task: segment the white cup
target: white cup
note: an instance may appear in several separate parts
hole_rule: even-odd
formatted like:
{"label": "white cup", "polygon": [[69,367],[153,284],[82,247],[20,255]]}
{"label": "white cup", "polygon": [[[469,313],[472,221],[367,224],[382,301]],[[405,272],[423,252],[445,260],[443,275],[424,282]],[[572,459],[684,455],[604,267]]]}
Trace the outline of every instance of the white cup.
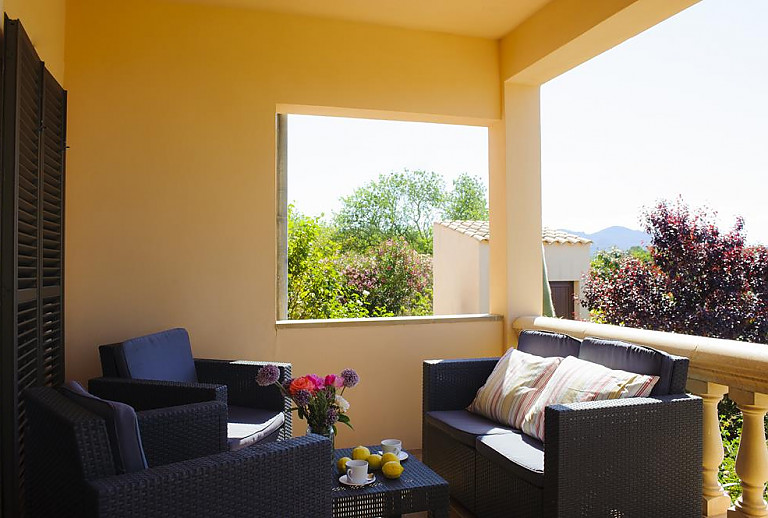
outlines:
{"label": "white cup", "polygon": [[392,453],[396,455],[399,455],[402,449],[402,444],[400,440],[394,439],[386,439],[381,441],[382,453]]}
{"label": "white cup", "polygon": [[347,480],[353,484],[365,484],[368,479],[368,462],[363,460],[351,460],[346,462],[347,472]]}

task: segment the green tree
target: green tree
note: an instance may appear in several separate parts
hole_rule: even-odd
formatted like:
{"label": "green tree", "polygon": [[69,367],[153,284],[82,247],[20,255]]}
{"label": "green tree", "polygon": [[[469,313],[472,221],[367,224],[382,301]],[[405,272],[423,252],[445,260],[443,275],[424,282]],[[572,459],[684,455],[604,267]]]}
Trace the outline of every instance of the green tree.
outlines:
{"label": "green tree", "polygon": [[320,223],[319,218],[310,218],[299,213],[293,206],[289,206],[288,223],[288,315],[290,319],[322,319],[368,317],[368,312],[358,294],[348,286],[336,263],[340,255],[340,246],[331,239],[330,231]]}
{"label": "green tree", "polygon": [[406,169],[402,172],[381,174],[378,179],[356,189],[351,195],[342,197],[342,209],[334,217],[338,240],[348,249],[362,252],[388,239],[399,237],[405,238],[419,253],[432,253],[432,225],[440,216],[445,197],[445,186],[442,178],[438,173],[415,170],[411,171]]}
{"label": "green tree", "polygon": [[466,173],[463,173],[453,181],[453,191],[447,196],[444,213],[444,219],[449,220],[488,220],[488,207],[486,199],[486,188],[481,179],[476,176],[471,176]]}

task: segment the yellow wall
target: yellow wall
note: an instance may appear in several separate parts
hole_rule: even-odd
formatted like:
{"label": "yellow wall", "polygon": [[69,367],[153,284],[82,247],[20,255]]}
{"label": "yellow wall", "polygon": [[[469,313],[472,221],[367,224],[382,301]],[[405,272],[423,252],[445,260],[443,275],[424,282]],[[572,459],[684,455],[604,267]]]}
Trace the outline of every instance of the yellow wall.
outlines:
{"label": "yellow wall", "polygon": [[[387,327],[384,332],[367,328],[275,331],[275,111],[277,105],[327,106],[415,114],[433,114],[475,121],[500,118],[497,45],[494,41],[250,11],[151,1],[69,0],[67,16],[67,84],[69,91],[66,278],[67,376],[84,380],[99,373],[96,345],[174,326],[188,327],[196,356],[290,360],[298,373],[354,367],[361,370],[369,390],[349,395],[357,412],[381,413],[408,423],[399,428],[410,442],[418,440],[422,357],[475,356],[477,351],[498,355],[501,345],[499,322],[464,328],[463,324]],[[394,356],[394,379],[380,363],[391,344],[403,353]],[[381,437],[371,429],[379,419],[360,427],[359,442]],[[384,390],[395,383],[395,392]]]}
{"label": "yellow wall", "polygon": [[[66,202],[66,328],[68,377],[84,380],[99,373],[96,345],[174,326],[189,328],[196,356],[289,360],[297,373],[334,371],[349,366],[360,369],[364,384],[350,395],[357,432],[340,436],[340,444],[375,441],[385,435],[400,435],[410,448],[418,446],[421,375],[420,362],[423,358],[495,355],[512,339],[510,321],[519,315],[538,314],[541,302],[540,255],[539,117],[537,80],[606,49],[601,38],[583,39],[603,22],[588,12],[577,12],[582,31],[559,32],[557,8],[499,41],[354,23],[152,0],[1,0],[10,16],[21,18],[41,56],[69,91],[69,145]],[[491,310],[507,316],[507,322],[492,321],[288,328],[275,327],[275,110],[286,105],[305,113],[328,113],[328,107],[350,115],[478,124],[489,126],[491,230],[496,236],[491,254]],[[621,0],[651,11],[665,12],[693,0]],[[501,84],[512,74],[522,83],[522,70],[533,87]],[[380,365],[384,357],[394,360],[392,370]],[[551,60],[564,47],[567,59]],[[610,35],[620,41],[621,23]],[[559,6],[576,0],[553,0]],[[607,6],[608,0],[588,0]]]}
{"label": "yellow wall", "polygon": [[0,13],[4,9],[7,15],[12,19],[20,19],[25,29],[42,60],[46,62],[47,67],[60,83],[64,84],[65,64],[65,40],[66,0],[5,0],[0,2]]}
{"label": "yellow wall", "polygon": [[[350,327],[336,326],[278,330],[277,349],[279,356],[293,363],[293,372],[297,374],[338,372],[347,367],[355,368],[361,376],[361,385],[344,393],[351,405],[350,411],[354,432],[341,425],[337,445],[344,446],[373,443],[387,437],[401,438],[406,448],[419,448],[421,444],[422,363],[423,359],[500,356],[502,336],[502,321],[477,320],[464,322],[444,322],[420,324],[375,325]],[[301,422],[295,426],[295,434],[304,434],[305,423]]]}
{"label": "yellow wall", "polygon": [[695,0],[553,0],[500,40],[502,80],[511,79],[518,84],[540,85],[666,19],[699,1]]}

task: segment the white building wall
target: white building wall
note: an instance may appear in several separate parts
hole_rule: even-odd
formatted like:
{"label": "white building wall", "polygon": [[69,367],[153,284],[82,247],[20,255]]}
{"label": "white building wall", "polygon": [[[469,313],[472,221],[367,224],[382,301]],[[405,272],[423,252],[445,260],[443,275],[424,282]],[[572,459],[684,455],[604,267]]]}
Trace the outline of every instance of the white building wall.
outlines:
{"label": "white building wall", "polygon": [[[435,315],[484,313],[488,311],[489,268],[488,261],[488,243],[484,243],[485,252],[481,251],[481,241],[436,223],[433,227],[433,310]],[[481,264],[481,257],[485,258]]]}
{"label": "white building wall", "polygon": [[[434,277],[433,290],[433,306],[435,315],[486,313],[490,311],[489,303],[490,299],[490,249],[489,242],[480,240],[436,223],[433,227],[433,273]],[[583,276],[589,271],[590,257],[590,244],[578,244],[544,243],[544,256],[547,264],[549,281],[574,281],[574,291],[582,300]],[[577,317],[581,319],[588,319],[588,311],[577,301],[575,305]]]}
{"label": "white building wall", "polygon": [[566,244],[554,243],[550,244],[544,243],[544,255],[547,266],[548,280],[553,281],[571,281],[575,283],[574,292],[580,298],[575,304],[576,315],[581,319],[587,319],[589,315],[588,311],[580,305],[583,295],[583,276],[588,273],[590,262],[590,244]]}

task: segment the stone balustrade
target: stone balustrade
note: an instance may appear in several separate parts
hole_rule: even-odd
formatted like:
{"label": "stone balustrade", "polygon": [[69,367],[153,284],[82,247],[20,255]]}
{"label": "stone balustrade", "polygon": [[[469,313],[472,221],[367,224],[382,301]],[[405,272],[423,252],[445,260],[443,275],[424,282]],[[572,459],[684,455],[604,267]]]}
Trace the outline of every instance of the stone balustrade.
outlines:
{"label": "stone balustrade", "polygon": [[[590,336],[627,341],[665,351],[671,354],[688,357],[690,361],[687,390],[703,398],[702,516],[708,518],[768,518],[768,505],[763,496],[765,485],[768,480],[768,451],[764,421],[768,406],[768,345],[636,329],[617,326],[543,317],[522,317],[512,322],[515,330],[532,329],[564,333],[579,338]],[[724,457],[717,406],[726,393],[736,404],[743,415],[743,425],[736,462],[736,469],[743,491],[735,505],[731,506],[730,498],[718,481],[718,470]]]}

